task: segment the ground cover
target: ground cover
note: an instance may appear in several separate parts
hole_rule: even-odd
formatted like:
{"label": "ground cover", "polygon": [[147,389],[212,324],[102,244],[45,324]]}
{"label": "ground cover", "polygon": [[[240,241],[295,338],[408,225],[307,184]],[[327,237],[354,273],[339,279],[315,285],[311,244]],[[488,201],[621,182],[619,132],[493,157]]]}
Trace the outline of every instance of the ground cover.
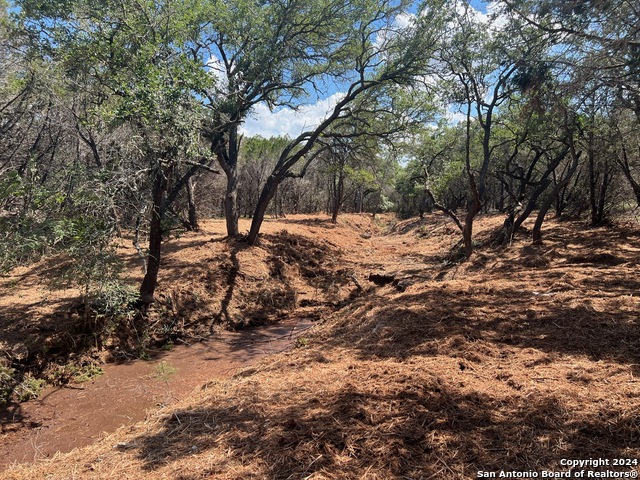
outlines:
{"label": "ground cover", "polygon": [[[212,381],[178,401],[150,413],[143,422],[127,426],[89,446],[44,462],[7,469],[0,477],[7,478],[241,478],[477,478],[479,471],[562,472],[561,459],[640,458],[640,276],[640,232],[634,224],[586,230],[584,223],[549,221],[543,245],[533,247],[524,235],[504,250],[489,243],[502,219],[488,216],[478,220],[479,253],[466,263],[456,262],[456,227],[438,214],[419,220],[373,222],[369,217],[344,216],[336,227],[324,217],[294,217],[268,222],[261,246],[250,250],[222,241],[222,222],[209,222],[202,233],[171,242],[160,290],[164,312],[192,338],[208,334],[207,322],[258,323],[293,316],[310,318],[315,324],[294,342],[297,348],[262,360],[229,378]],[[614,470],[638,472],[627,465]]]}

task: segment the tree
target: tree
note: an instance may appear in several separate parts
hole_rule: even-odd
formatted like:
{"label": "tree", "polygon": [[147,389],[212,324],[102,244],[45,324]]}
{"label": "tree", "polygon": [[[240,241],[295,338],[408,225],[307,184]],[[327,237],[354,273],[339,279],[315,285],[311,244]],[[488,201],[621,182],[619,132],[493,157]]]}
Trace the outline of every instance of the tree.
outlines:
{"label": "tree", "polygon": [[97,4],[83,0],[45,3],[25,0],[19,3],[26,28],[30,34],[34,52],[60,65],[64,72],[68,88],[73,92],[91,93],[93,102],[81,121],[90,125],[96,117],[102,119],[105,125],[113,131],[126,126],[134,137],[139,169],[146,174],[150,204],[149,213],[149,244],[146,262],[146,273],[140,288],[140,298],[143,304],[152,303],[160,266],[162,236],[167,233],[165,223],[170,206],[179,191],[198,168],[208,168],[210,160],[200,147],[199,134],[203,118],[195,93],[205,90],[211,81],[198,54],[198,43],[201,27],[210,12],[199,2],[116,0]]}
{"label": "tree", "polygon": [[638,128],[637,121],[633,118],[631,118],[623,112],[619,112],[615,117],[616,142],[618,146],[617,151],[616,160],[624,176],[627,180],[635,197],[637,206],[640,207],[640,179],[637,172],[640,172],[640,138],[638,135]]}
{"label": "tree", "polygon": [[[322,156],[321,160],[324,166],[324,172],[329,178],[329,208],[332,222],[335,224],[348,196],[355,194],[355,189],[361,184],[371,184],[373,180],[373,175],[365,169],[367,161],[376,156],[375,145],[368,145],[361,141],[363,137],[357,137],[353,139],[335,138],[328,149]],[[348,140],[356,140],[352,142]]]}
{"label": "tree", "polygon": [[435,129],[427,127],[420,133],[417,142],[410,142],[404,148],[410,158],[397,186],[404,195],[419,198],[418,212],[422,218],[424,211],[429,211],[434,208],[441,211],[451,218],[461,232],[463,227],[455,212],[460,207],[466,195],[464,173],[466,140],[461,143],[460,139],[465,139],[465,129],[458,126],[451,126],[441,121]]}
{"label": "tree", "polygon": [[[562,98],[566,90],[554,81],[546,64],[542,63],[537,70],[515,79],[521,83],[522,97],[519,103],[513,107],[503,120],[506,142],[497,151],[504,149],[503,164],[497,170],[497,176],[509,197],[509,206],[503,227],[497,238],[498,243],[509,243],[524,222],[539,205],[539,201],[557,177],[557,171],[570,151],[571,140],[575,134],[575,114],[571,113],[566,101]],[[565,185],[572,176],[563,175],[573,171],[570,167],[561,176]]]}
{"label": "tree", "polygon": [[[522,0],[500,0],[502,4],[532,26],[555,37],[559,45],[556,51],[556,62],[569,68],[563,76],[574,86],[574,99],[576,112],[589,114],[596,98],[598,107],[608,109],[607,115],[620,116],[617,112],[627,110],[633,112],[636,118],[636,123],[640,122],[640,74],[638,26],[640,22],[640,12],[634,2],[626,0],[603,2],[583,0],[572,0],[563,2]],[[592,223],[600,223],[603,219],[605,198],[611,191],[610,184],[616,174],[609,163],[596,162],[594,155],[593,138],[587,156],[589,184],[589,199]],[[637,175],[633,162],[626,164],[623,155],[631,151],[622,139],[620,170],[627,179],[637,198],[634,180]]]}
{"label": "tree", "polygon": [[0,249],[0,271],[36,260],[42,255],[63,252],[72,260],[62,271],[63,277],[72,280],[83,292],[85,305],[98,301],[104,304],[126,294],[117,281],[120,266],[111,241],[117,230],[117,221],[113,214],[113,203],[121,186],[115,177],[97,169],[92,153],[84,144],[76,117],[82,101],[64,89],[63,74],[56,65],[30,52],[27,34],[14,16],[2,15],[0,19],[0,36],[3,71],[0,83]]}
{"label": "tree", "polygon": [[606,1],[572,0],[561,2],[555,2],[551,0],[500,0],[508,9],[516,13],[529,24],[560,39],[565,47],[562,52],[562,61],[573,66],[576,70],[576,80],[582,77],[581,83],[596,81],[596,89],[601,87],[612,89],[625,106],[640,116],[640,89],[638,53],[640,49],[640,40],[638,36],[638,25],[640,21],[640,12],[633,1],[625,0]]}
{"label": "tree", "polygon": [[[258,103],[266,103],[271,109],[281,107],[298,108],[308,99],[318,98],[323,84],[350,73],[348,66],[359,42],[370,42],[372,38],[364,38],[358,35],[357,24],[377,23],[377,30],[405,5],[402,0],[395,6],[392,1],[376,2],[369,0],[348,1],[341,0],[319,1],[296,0],[285,2],[260,2],[253,0],[237,0],[216,5],[216,14],[212,16],[208,31],[211,53],[210,66],[218,80],[216,86],[207,90],[206,95],[212,114],[212,121],[206,130],[213,151],[226,175],[225,213],[228,236],[238,236],[238,213],[237,202],[238,180],[238,160],[242,139],[237,130]],[[370,59],[362,57],[354,61],[370,63]]]}
{"label": "tree", "polygon": [[283,137],[277,137],[265,138],[258,136],[245,138],[242,143],[239,154],[238,171],[238,212],[250,217],[259,195],[261,186],[266,180],[270,171],[289,140]]}
{"label": "tree", "polygon": [[[502,142],[495,142],[496,118],[501,109],[507,108],[508,104],[516,99],[521,87],[518,78],[534,70],[548,44],[542,36],[533,29],[526,29],[522,22],[513,17],[505,17],[506,24],[499,26],[478,16],[477,12],[465,2],[455,4],[450,23],[452,31],[441,51],[440,60],[444,66],[443,79],[455,88],[453,96],[448,98],[463,106],[465,113],[466,138],[465,153],[465,166],[469,187],[468,204],[462,230],[465,255],[468,259],[473,254],[473,224],[476,216],[484,206],[489,172],[495,150]],[[473,165],[471,157],[472,124],[476,120],[481,130],[482,155],[478,165]]]}
{"label": "tree", "polygon": [[388,209],[388,199],[383,192],[395,179],[395,170],[398,163],[399,145],[402,140],[426,120],[432,112],[431,102],[419,102],[415,96],[409,100],[402,89],[389,90],[387,94],[393,96],[394,109],[387,109],[385,103],[378,105],[380,97],[364,93],[354,103],[350,111],[358,111],[357,115],[340,120],[316,141],[323,151],[320,156],[323,166],[323,170],[329,177],[329,210],[333,223],[337,222],[337,218],[348,196],[360,195],[359,208],[361,212],[365,194],[374,194],[373,216],[383,206]]}
{"label": "tree", "polygon": [[[396,85],[412,86],[416,84],[421,77],[430,71],[430,61],[443,26],[441,10],[437,8],[429,8],[407,27],[401,28],[394,23],[396,17],[401,11],[403,4],[393,5],[387,2],[365,2],[356,19],[350,19],[351,23],[340,44],[343,57],[340,68],[340,78],[347,79],[344,92],[333,108],[319,125],[302,133],[291,141],[282,153],[263,188],[253,215],[252,223],[247,240],[249,244],[255,244],[269,203],[274,197],[280,184],[287,178],[304,176],[308,167],[326,148],[319,140],[339,135],[340,126],[353,121],[364,128],[356,130],[366,135],[366,119],[368,115],[394,111],[395,96],[390,94],[389,88]],[[376,97],[377,102],[357,102],[364,96]],[[368,108],[374,104],[373,112]]]}

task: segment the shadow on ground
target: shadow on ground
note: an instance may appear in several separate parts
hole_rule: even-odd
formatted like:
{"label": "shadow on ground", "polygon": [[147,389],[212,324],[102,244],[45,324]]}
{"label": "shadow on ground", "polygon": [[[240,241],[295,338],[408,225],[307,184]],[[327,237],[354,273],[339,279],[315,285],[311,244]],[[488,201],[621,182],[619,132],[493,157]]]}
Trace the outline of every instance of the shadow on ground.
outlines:
{"label": "shadow on ground", "polygon": [[321,398],[297,392],[295,405],[286,399],[286,392],[245,385],[238,388],[231,394],[214,402],[191,409],[175,411],[163,421],[162,428],[155,434],[139,437],[132,442],[145,469],[152,471],[178,460],[210,451],[225,452],[225,459],[202,463],[196,458],[189,460],[201,470],[197,475],[184,474],[176,478],[191,480],[238,470],[243,458],[252,458],[253,476],[276,479],[307,478],[318,472],[333,478],[360,478],[365,471],[375,478],[470,478],[478,470],[558,470],[560,458],[623,457],[636,447],[638,420],[632,415],[621,417],[601,410],[595,415],[571,411],[553,396],[515,397],[507,401],[448,387],[437,377],[424,374],[412,378],[388,375],[384,385],[359,381],[354,371],[354,382],[318,385],[325,390]]}

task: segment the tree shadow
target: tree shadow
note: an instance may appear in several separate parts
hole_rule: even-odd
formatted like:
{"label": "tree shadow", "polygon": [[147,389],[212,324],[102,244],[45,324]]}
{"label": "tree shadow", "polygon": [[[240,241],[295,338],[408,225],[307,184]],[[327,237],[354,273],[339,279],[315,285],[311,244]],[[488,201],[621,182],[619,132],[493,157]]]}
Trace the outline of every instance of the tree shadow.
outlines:
{"label": "tree shadow", "polygon": [[[471,362],[481,361],[472,349],[483,343],[494,345],[507,366],[515,349],[534,349],[552,356],[556,354],[611,361],[636,369],[640,363],[640,330],[636,312],[610,303],[607,310],[596,308],[587,295],[578,294],[567,300],[559,291],[532,293],[508,284],[486,287],[476,278],[465,286],[447,282],[425,284],[421,291],[393,295],[381,290],[349,307],[363,309],[363,316],[350,317],[325,340],[327,348],[349,349],[367,364],[367,372],[354,370],[350,382],[334,388],[326,383],[311,385],[300,369],[300,385],[277,385],[273,391],[252,381],[238,388],[236,395],[216,397],[204,404],[174,412],[163,420],[161,431],[138,437],[133,443],[148,472],[203,452],[226,452],[196,475],[182,474],[182,480],[224,473],[237,467],[245,457],[255,470],[250,473],[261,478],[304,478],[320,472],[338,478],[360,478],[370,467],[382,478],[469,478],[469,471],[557,469],[561,458],[620,458],[637,451],[638,425],[635,413],[593,403],[586,412],[551,393],[514,394],[497,398],[488,393],[474,392],[425,373],[412,377],[374,371],[376,362],[447,354]],[[580,263],[576,250],[591,244],[584,238],[569,251],[558,251],[554,260],[563,259],[564,265],[550,272],[548,263],[536,265],[540,250],[524,248],[511,264],[510,275],[533,270],[545,275],[585,265],[603,267],[580,285],[622,295],[638,284],[620,272],[613,276],[603,274],[622,264],[609,257],[596,257]],[[315,245],[300,244],[299,238],[282,234],[272,242],[281,246],[272,254],[299,268],[307,268],[314,255],[301,255]],[[491,270],[493,259],[485,255],[475,267]],[[495,281],[500,275],[499,268],[487,277]],[[631,253],[615,254],[630,262]],[[560,246],[566,239],[561,236],[553,240]],[[290,254],[286,249],[304,247]],[[228,280],[237,280],[230,270]]]}
{"label": "tree shadow", "polygon": [[311,227],[319,227],[331,230],[336,228],[338,225],[332,222],[329,217],[324,219],[316,218],[299,219],[297,218],[283,218],[273,219],[273,221],[277,221],[279,224],[288,225],[286,224],[297,225],[301,225]]}
{"label": "tree shadow", "polygon": [[29,422],[26,416],[23,414],[21,404],[14,401],[10,401],[5,404],[0,406],[0,433],[4,434],[21,429],[26,427],[33,428],[40,426],[40,424],[36,422]]}
{"label": "tree shadow", "polygon": [[613,246],[619,246],[623,244],[631,245],[634,242],[640,242],[640,231],[636,228],[625,225],[611,225],[604,227],[591,227],[587,225],[582,221],[562,221],[554,220],[543,227],[543,245],[566,245],[570,243],[578,250],[588,250],[609,249]]}
{"label": "tree shadow", "polygon": [[402,294],[392,300],[385,298],[367,301],[368,311],[375,310],[375,315],[355,333],[348,325],[327,342],[332,346],[355,348],[361,358],[406,358],[413,355],[432,355],[450,353],[450,339],[461,338],[466,342],[481,341],[504,347],[532,348],[549,353],[585,356],[594,361],[607,359],[624,365],[631,365],[640,374],[640,328],[636,311],[629,308],[611,308],[605,312],[595,309],[586,298],[582,305],[566,305],[554,300],[554,295],[533,297],[530,293],[505,288],[486,293],[457,290],[443,285],[418,293]]}
{"label": "tree shadow", "polygon": [[236,241],[224,235],[207,235],[208,238],[198,238],[204,235],[201,233],[190,233],[186,235],[197,235],[197,238],[191,238],[184,236],[172,240],[165,241],[163,244],[163,253],[169,254],[181,251],[182,250],[197,249],[212,243],[218,243],[227,242],[232,243]]}
{"label": "tree shadow", "polygon": [[[362,478],[362,473],[372,471],[374,478],[469,478],[469,472],[508,470],[559,470],[560,458],[618,458],[637,446],[637,438],[629,434],[637,423],[632,415],[615,417],[606,411],[578,412],[552,396],[497,398],[448,385],[438,377],[422,375],[414,379],[388,376],[386,385],[365,384],[357,381],[336,386],[320,385],[326,389],[321,397],[296,393],[294,401],[288,401],[285,392],[264,389],[258,385],[241,387],[228,396],[194,408],[175,411],[163,419],[160,430],[134,439],[131,444],[147,471],[154,471],[173,462],[206,452],[216,459],[205,464],[196,475],[184,474],[177,478],[189,480],[232,471],[248,461],[253,476],[276,479],[308,478],[317,473],[337,478]],[[499,410],[507,414],[496,415]]]}
{"label": "tree shadow", "polygon": [[521,242],[505,248],[501,247],[485,248],[480,250],[469,262],[470,268],[477,270],[488,268],[506,272],[523,272],[528,270],[541,271],[562,268],[595,268],[607,271],[623,265],[636,266],[640,263],[640,257],[637,253],[637,246],[627,240],[633,236],[633,232],[626,231],[618,232],[599,232],[595,238],[588,235],[577,235],[568,228],[562,228],[556,227],[543,244],[525,244]]}
{"label": "tree shadow", "polygon": [[[216,325],[222,324],[235,329],[272,323],[292,313],[298,306],[298,292],[302,297],[312,292],[315,300],[324,306],[325,298],[334,297],[341,287],[349,283],[351,271],[341,263],[341,251],[321,241],[283,231],[276,234],[264,234],[262,246],[256,248],[234,239],[222,239],[226,244],[187,256],[165,256],[159,278],[158,301],[153,308],[159,323],[172,337],[178,325],[188,324],[189,333],[205,336]],[[308,306],[308,298],[304,298],[301,306]]]}
{"label": "tree shadow", "polygon": [[226,280],[227,286],[224,297],[221,303],[220,316],[228,325],[233,325],[237,322],[230,314],[229,307],[233,297],[240,268],[240,266],[237,254],[239,246],[235,245],[231,247],[230,255],[231,261],[231,265],[227,270],[227,276]]}
{"label": "tree shadow", "polygon": [[300,235],[291,234],[285,231],[274,234],[268,234],[263,237],[271,243],[269,259],[272,263],[272,275],[277,278],[283,278],[283,269],[284,265],[295,268],[304,280],[314,287],[334,294],[337,287],[347,284],[350,280],[347,274],[348,268],[342,268],[345,264],[342,251],[321,241],[316,241]]}

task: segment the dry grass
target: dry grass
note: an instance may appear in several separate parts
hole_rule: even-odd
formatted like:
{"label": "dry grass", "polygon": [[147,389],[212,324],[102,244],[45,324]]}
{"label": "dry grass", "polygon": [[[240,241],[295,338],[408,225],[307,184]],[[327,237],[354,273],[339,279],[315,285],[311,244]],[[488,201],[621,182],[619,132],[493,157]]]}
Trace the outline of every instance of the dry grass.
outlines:
{"label": "dry grass", "polygon": [[[37,478],[64,479],[164,478],[181,480],[261,478],[277,479],[452,479],[475,478],[477,470],[561,470],[561,458],[640,458],[640,308],[639,295],[640,234],[635,226],[587,231],[579,224],[550,222],[543,247],[533,247],[523,238],[506,250],[482,249],[472,261],[461,264],[445,264],[455,231],[441,216],[396,225],[392,234],[363,239],[359,234],[376,226],[354,215],[335,228],[319,220],[284,223],[287,231],[264,239],[273,246],[257,253],[271,269],[268,278],[287,277],[287,285],[311,299],[314,288],[336,298],[341,308],[323,310],[322,319],[296,350],[272,357],[228,381],[206,384],[198,394],[151,416],[146,422],[119,430],[101,442],[40,464],[11,468],[0,477],[19,480]],[[363,280],[371,272],[383,272],[396,278],[396,285],[377,287]],[[481,218],[479,239],[488,238],[500,218]],[[214,279],[233,273],[233,264],[210,270]],[[367,287],[362,294],[347,280],[354,272]],[[312,289],[306,280],[325,267]],[[267,270],[253,272],[252,277],[267,276]]]}

